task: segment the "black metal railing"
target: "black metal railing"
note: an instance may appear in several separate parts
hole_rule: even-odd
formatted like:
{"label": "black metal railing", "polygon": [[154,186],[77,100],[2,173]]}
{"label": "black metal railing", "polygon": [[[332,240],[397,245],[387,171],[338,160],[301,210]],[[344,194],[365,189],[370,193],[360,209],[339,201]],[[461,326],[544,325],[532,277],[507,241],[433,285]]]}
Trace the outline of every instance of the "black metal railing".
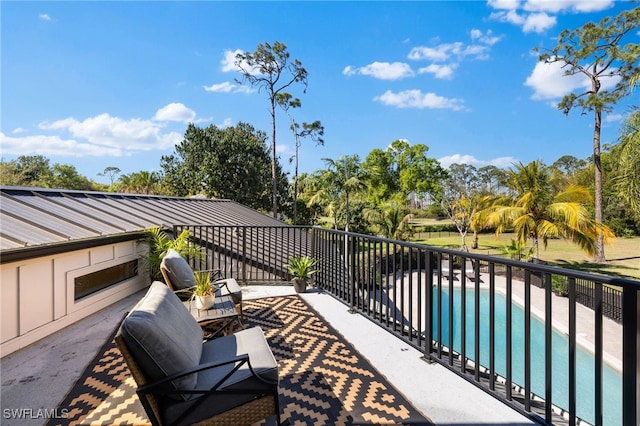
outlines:
{"label": "black metal railing", "polygon": [[[314,227],[186,226],[175,227],[175,233],[188,228],[196,242],[207,250],[206,267],[222,269],[223,274],[247,283],[278,282],[290,279],[283,265],[293,255],[309,255],[320,260],[314,284],[342,301],[354,312],[358,312],[424,353],[425,360],[441,364],[494,395],[541,424],[578,424],[578,419],[597,425],[621,424],[625,426],[638,426],[639,406],[640,282],[536,264]],[[610,331],[605,335],[605,313],[619,321],[617,343],[608,342]],[[587,366],[582,364],[585,352],[589,360]],[[613,384],[609,383],[610,372],[615,376]],[[553,293],[567,295],[560,298]]]}

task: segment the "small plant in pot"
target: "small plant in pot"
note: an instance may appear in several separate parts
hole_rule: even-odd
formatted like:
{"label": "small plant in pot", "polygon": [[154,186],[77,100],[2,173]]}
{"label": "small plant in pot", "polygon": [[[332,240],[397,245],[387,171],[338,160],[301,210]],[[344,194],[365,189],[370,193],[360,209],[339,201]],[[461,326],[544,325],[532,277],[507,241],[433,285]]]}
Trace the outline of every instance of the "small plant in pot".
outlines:
{"label": "small plant in pot", "polygon": [[299,293],[304,292],[311,279],[311,276],[318,271],[314,268],[319,261],[308,256],[291,256],[288,263],[284,265],[292,276],[295,291]]}
{"label": "small plant in pot", "polygon": [[192,287],[192,299],[194,300],[196,308],[204,310],[210,309],[215,304],[215,287],[211,282],[211,276],[209,272],[201,271],[194,272],[195,286]]}

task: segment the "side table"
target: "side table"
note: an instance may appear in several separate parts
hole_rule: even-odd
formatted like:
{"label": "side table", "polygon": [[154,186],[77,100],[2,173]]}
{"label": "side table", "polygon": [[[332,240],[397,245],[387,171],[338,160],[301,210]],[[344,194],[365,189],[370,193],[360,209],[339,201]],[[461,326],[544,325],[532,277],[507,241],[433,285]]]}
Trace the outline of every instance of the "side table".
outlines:
{"label": "side table", "polygon": [[183,303],[205,332],[205,338],[209,339],[217,337],[221,335],[227,335],[233,332],[236,327],[242,327],[242,323],[240,322],[239,315],[232,298],[229,294],[222,296],[216,296],[214,306],[207,310],[202,310],[195,307],[195,301],[191,300],[183,302]]}

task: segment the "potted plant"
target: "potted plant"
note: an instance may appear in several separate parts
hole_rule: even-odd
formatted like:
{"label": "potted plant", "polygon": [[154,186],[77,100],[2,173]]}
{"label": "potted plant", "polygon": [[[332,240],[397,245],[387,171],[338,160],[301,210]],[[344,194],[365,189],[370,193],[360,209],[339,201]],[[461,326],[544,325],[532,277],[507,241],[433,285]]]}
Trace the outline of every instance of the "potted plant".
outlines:
{"label": "potted plant", "polygon": [[146,230],[145,237],[139,241],[143,247],[146,246],[141,252],[141,266],[149,275],[150,281],[162,280],[162,275],[160,270],[160,266],[162,259],[170,248],[179,252],[182,256],[189,257],[193,257],[202,260],[205,255],[198,246],[192,242],[189,230],[184,230],[173,239],[166,231],[159,227],[154,227]]}
{"label": "potted plant", "polygon": [[194,300],[196,308],[204,310],[210,309],[215,304],[215,287],[211,282],[211,276],[209,272],[205,271],[198,271],[194,273],[195,284],[192,288],[192,299]]}
{"label": "potted plant", "polygon": [[291,256],[288,263],[284,265],[292,276],[295,291],[300,293],[305,291],[312,275],[318,271],[314,267],[319,261],[308,256]]}

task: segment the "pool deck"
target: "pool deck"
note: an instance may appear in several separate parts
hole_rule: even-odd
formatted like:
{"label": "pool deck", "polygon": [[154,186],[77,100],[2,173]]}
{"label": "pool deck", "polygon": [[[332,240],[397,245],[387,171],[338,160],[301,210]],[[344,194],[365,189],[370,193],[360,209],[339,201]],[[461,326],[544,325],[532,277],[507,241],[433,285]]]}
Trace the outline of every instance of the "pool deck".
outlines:
{"label": "pool deck", "polygon": [[[359,314],[351,314],[346,306],[331,296],[319,291],[310,290],[300,296],[315,309],[331,324],[402,393],[422,412],[438,425],[531,425],[535,423],[439,364],[429,364],[421,359],[421,353],[403,342]],[[52,409],[56,407],[127,311],[145,294],[138,293],[104,309],[44,339],[1,359],[0,364],[2,409]],[[294,294],[292,286],[245,286],[243,290],[243,297],[247,299]],[[40,425],[44,420],[10,420],[3,417],[1,421],[2,425]]]}

